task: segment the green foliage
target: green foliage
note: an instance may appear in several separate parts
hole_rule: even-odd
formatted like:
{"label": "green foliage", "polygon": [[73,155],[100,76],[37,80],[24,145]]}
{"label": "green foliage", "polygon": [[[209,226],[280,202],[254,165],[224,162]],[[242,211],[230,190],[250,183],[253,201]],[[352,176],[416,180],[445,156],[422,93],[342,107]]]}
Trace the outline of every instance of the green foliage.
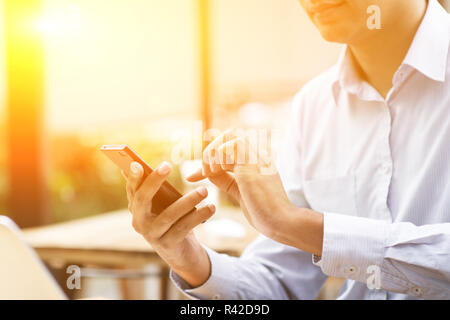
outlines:
{"label": "green foliage", "polygon": [[[49,183],[51,198],[51,208],[54,221],[63,221],[97,214],[127,208],[127,202],[125,188],[125,181],[117,167],[98,150],[103,143],[92,142],[87,144],[82,138],[75,136],[58,136],[51,140]],[[161,162],[170,156],[170,143],[162,141],[146,141],[132,143],[134,149],[153,166],[157,166]],[[179,171],[176,167],[169,180],[179,189],[182,184]]]}

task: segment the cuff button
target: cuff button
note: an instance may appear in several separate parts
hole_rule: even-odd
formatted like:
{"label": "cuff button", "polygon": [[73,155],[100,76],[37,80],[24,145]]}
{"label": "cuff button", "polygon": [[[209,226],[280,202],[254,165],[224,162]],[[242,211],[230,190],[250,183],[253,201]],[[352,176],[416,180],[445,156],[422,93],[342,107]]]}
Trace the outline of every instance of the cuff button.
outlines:
{"label": "cuff button", "polygon": [[346,267],[344,271],[346,273],[344,274],[351,275],[355,274],[358,270],[359,269],[355,266],[349,266],[347,267]]}
{"label": "cuff button", "polygon": [[423,292],[421,288],[417,287],[415,287],[412,289],[412,293],[416,296],[418,297],[421,296]]}

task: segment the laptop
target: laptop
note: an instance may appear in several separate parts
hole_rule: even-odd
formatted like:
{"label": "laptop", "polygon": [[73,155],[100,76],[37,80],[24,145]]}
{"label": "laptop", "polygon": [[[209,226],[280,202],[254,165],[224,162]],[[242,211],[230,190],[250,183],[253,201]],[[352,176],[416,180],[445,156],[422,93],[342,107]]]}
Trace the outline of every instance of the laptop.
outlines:
{"label": "laptop", "polygon": [[66,300],[67,297],[53,277],[42,262],[37,254],[23,239],[22,233],[16,224],[9,218],[4,216],[0,216],[0,300],[29,300],[33,299],[40,300]]}

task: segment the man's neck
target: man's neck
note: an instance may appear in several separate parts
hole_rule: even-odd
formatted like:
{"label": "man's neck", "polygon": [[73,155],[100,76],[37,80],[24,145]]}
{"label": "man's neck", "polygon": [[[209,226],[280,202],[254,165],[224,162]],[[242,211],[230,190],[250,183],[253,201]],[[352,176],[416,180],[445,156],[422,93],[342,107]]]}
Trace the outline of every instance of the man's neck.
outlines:
{"label": "man's neck", "polygon": [[398,69],[403,61],[425,14],[427,1],[411,1],[411,5],[408,4],[404,11],[399,17],[396,24],[380,30],[374,30],[374,36],[357,44],[349,45],[352,53],[359,67],[361,76],[369,83],[385,98],[392,87],[392,80],[395,73]]}

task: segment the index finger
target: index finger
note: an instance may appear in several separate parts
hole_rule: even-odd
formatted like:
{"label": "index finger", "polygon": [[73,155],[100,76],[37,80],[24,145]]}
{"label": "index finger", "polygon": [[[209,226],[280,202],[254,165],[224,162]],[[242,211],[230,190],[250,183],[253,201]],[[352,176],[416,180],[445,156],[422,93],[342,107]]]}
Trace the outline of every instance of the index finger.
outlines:
{"label": "index finger", "polygon": [[[207,160],[208,165],[211,163],[208,163],[212,160],[210,159],[212,151],[218,148],[225,143],[233,139],[235,135],[235,130],[234,128],[230,128],[218,136],[204,149],[203,154],[203,160]],[[221,156],[218,154],[214,155],[217,156]]]}
{"label": "index finger", "polygon": [[226,162],[225,154],[217,151],[220,146],[229,141],[235,136],[235,130],[236,129],[232,128],[227,130],[218,136],[207,146],[203,152],[203,159],[202,163],[203,171],[203,175],[208,177],[214,175],[220,174],[222,170],[220,166]]}

